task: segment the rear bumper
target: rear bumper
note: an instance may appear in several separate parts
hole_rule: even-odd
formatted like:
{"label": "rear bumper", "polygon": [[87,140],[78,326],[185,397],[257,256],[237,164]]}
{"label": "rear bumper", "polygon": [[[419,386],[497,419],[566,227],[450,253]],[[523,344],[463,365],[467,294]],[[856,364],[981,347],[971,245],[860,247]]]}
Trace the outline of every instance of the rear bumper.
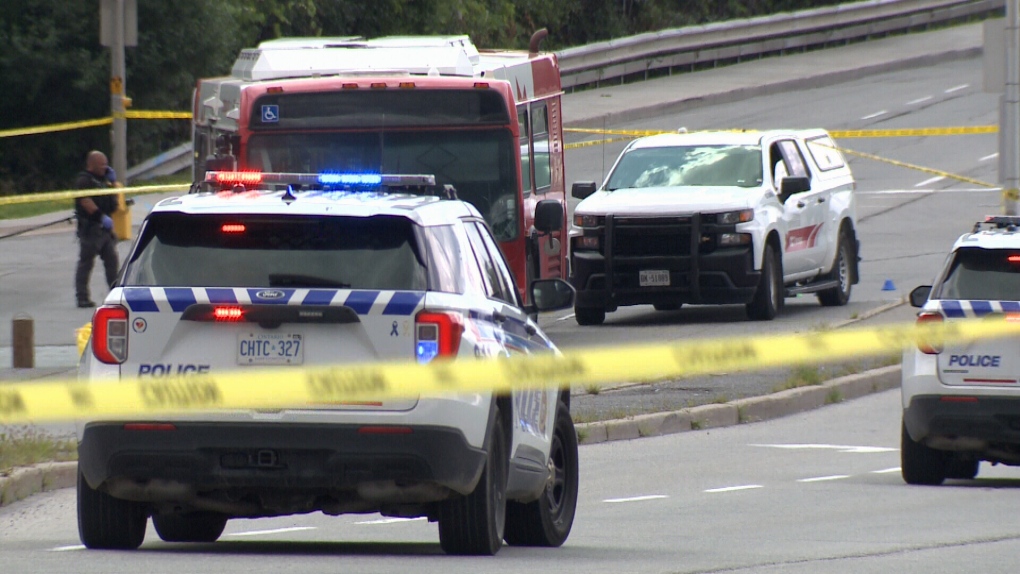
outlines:
{"label": "rear bumper", "polygon": [[227,491],[240,489],[337,490],[355,488],[362,484],[392,481],[402,484],[427,484],[440,486],[462,493],[471,492],[480,476],[486,457],[484,450],[470,446],[460,429],[434,426],[388,427],[394,431],[386,432],[387,427],[355,425],[174,422],[175,430],[125,430],[123,423],[103,422],[86,425],[79,447],[79,467],[89,485],[97,489],[111,479],[127,480],[140,485],[153,481],[165,481],[187,486],[190,491]]}
{"label": "rear bumper", "polygon": [[1020,398],[985,397],[979,396],[969,398],[963,403],[959,396],[920,395],[912,398],[904,410],[903,417],[908,432],[913,440],[920,441],[936,438],[969,439],[991,443],[1006,443],[1020,445]]}

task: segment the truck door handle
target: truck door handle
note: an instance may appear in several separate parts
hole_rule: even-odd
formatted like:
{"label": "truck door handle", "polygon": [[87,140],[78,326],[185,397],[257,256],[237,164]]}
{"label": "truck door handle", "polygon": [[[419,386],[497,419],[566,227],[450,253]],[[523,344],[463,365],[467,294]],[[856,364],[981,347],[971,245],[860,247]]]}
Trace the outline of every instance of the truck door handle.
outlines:
{"label": "truck door handle", "polygon": [[492,314],[492,319],[496,322],[503,323],[507,321],[507,316],[503,313],[495,309]]}
{"label": "truck door handle", "polygon": [[805,203],[801,201],[797,201],[799,202],[796,204],[798,208],[802,208],[805,207]]}
{"label": "truck door handle", "polygon": [[824,197],[819,197],[817,200],[818,203],[824,203],[826,201]]}

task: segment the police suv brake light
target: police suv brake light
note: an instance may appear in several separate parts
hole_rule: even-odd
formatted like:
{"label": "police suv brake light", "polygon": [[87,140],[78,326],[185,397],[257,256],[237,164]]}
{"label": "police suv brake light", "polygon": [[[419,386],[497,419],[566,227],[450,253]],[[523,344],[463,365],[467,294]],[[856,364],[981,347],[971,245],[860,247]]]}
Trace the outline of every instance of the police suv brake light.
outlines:
{"label": "police suv brake light", "polygon": [[462,314],[453,312],[434,312],[422,311],[415,317],[415,352],[416,360],[420,363],[427,363],[436,357],[443,358],[452,358],[458,354],[461,340],[465,327]]}
{"label": "police suv brake light", "polygon": [[129,313],[125,307],[118,305],[103,305],[96,310],[93,317],[92,348],[94,356],[100,361],[107,364],[121,364],[126,361],[128,348],[128,333]]}
{"label": "police suv brake light", "polygon": [[[917,346],[920,351],[925,354],[938,354],[942,352],[944,348],[943,342],[935,338],[926,339],[919,336],[917,342]],[[920,326],[928,324],[943,324],[944,318],[941,313],[933,312],[922,312],[917,316],[916,325]]]}
{"label": "police suv brake light", "polygon": [[244,316],[244,311],[241,307],[233,306],[222,306],[213,308],[213,317],[216,322],[234,322],[241,321]]}

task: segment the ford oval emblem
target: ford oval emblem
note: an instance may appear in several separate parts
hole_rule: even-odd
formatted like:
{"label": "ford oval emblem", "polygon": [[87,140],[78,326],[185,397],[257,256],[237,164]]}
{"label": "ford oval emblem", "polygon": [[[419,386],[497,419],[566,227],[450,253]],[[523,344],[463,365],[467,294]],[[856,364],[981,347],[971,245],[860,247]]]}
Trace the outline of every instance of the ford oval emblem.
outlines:
{"label": "ford oval emblem", "polygon": [[279,299],[284,297],[285,293],[281,291],[277,290],[264,290],[256,293],[256,296],[261,299]]}

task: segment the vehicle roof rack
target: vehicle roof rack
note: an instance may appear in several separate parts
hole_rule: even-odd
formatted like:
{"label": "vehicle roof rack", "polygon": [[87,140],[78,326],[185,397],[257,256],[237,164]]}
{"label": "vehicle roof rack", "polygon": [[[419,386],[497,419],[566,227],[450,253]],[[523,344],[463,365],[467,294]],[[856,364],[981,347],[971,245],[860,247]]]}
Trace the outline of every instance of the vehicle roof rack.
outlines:
{"label": "vehicle roof rack", "polygon": [[435,176],[427,174],[383,174],[361,173],[301,173],[245,171],[207,171],[204,179],[192,183],[189,193],[197,193],[203,191],[231,191],[235,193],[243,193],[250,190],[265,189],[269,186],[287,186],[287,197],[293,198],[293,192],[313,190],[362,192],[405,193],[440,197],[444,199],[457,199],[457,192],[451,184],[437,185]]}
{"label": "vehicle roof rack", "polygon": [[973,229],[973,234],[983,230],[1005,230],[1011,232],[1015,232],[1020,230],[1020,216],[1004,215],[989,215],[982,221],[976,222]]}

